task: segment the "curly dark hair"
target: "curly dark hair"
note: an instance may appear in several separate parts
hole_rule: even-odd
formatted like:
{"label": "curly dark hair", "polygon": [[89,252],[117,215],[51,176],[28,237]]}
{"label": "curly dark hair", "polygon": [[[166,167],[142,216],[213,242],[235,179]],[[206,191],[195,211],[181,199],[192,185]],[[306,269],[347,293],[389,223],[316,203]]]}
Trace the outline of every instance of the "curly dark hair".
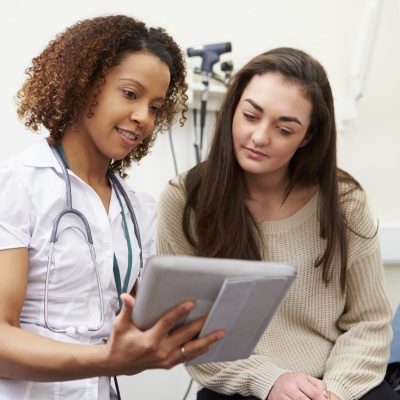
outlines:
{"label": "curly dark hair", "polygon": [[148,154],[158,133],[168,130],[173,123],[175,114],[180,113],[179,121],[181,126],[185,123],[187,91],[185,62],[183,52],[173,39],[163,28],[149,28],[142,22],[124,15],[110,15],[79,21],[55,37],[40,55],[32,60],[32,66],[25,71],[28,77],[16,96],[18,118],[25,122],[25,127],[35,132],[39,131],[42,124],[49,132],[49,143],[58,143],[66,126],[78,122],[90,87],[96,82],[97,89],[93,95],[87,114],[89,118],[94,115],[101,86],[105,83],[107,73],[110,68],[119,64],[130,54],[138,52],[145,52],[156,56],[169,67],[171,78],[164,104],[157,117],[152,135],[143,140],[135,149],[122,160],[113,160],[111,167],[122,176],[125,176],[124,170]]}

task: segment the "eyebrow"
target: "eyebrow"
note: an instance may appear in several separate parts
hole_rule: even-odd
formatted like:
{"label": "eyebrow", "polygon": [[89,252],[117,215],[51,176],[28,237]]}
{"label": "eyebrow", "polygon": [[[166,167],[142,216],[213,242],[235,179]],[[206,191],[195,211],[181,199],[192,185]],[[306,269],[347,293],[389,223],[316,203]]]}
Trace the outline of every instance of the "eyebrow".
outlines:
{"label": "eyebrow", "polygon": [[[302,126],[302,123],[296,117],[286,116],[280,116],[279,119],[280,121],[289,122],[294,122]],[[264,112],[264,110],[261,106],[256,103],[251,99],[245,99],[244,101],[249,103],[252,106],[258,111],[262,113]]]}
{"label": "eyebrow", "polygon": [[143,88],[143,85],[138,81],[134,79],[130,78],[122,78],[122,77],[117,80],[122,81],[128,81],[134,83],[138,85],[142,88]]}

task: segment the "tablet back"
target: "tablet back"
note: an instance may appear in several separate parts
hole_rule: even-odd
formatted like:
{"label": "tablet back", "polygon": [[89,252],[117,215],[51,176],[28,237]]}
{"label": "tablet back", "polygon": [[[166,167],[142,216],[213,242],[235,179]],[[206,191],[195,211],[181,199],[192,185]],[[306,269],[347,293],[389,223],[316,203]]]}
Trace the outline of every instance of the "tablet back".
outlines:
{"label": "tablet back", "polygon": [[266,295],[265,302],[269,303],[278,301],[277,307],[287,292],[296,276],[296,268],[288,264],[259,261],[253,261],[209,258],[186,256],[158,255],[150,257],[147,261],[142,280],[138,290],[135,305],[132,314],[132,322],[142,330],[150,328],[162,315],[175,306],[190,299],[195,302],[195,307],[187,317],[179,321],[176,327],[180,326],[204,315],[208,315],[226,279],[235,277],[272,279],[276,288],[273,295]]}

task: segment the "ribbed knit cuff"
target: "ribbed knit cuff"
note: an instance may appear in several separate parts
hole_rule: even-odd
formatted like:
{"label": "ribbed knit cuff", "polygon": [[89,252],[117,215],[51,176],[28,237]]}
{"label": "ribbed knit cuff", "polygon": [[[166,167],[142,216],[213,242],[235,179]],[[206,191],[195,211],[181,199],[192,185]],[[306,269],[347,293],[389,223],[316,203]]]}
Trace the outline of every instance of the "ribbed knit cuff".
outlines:
{"label": "ribbed knit cuff", "polygon": [[332,392],[337,396],[338,396],[340,400],[353,400],[357,398],[352,395],[352,394],[347,388],[343,386],[343,384],[339,382],[334,380],[330,380],[328,381],[324,380],[327,386],[328,391]]}
{"label": "ribbed knit cuff", "polygon": [[271,364],[258,366],[256,371],[249,373],[249,389],[252,394],[257,397],[263,400],[267,399],[267,397],[273,385],[280,376],[285,373],[290,371],[276,367],[271,370]]}

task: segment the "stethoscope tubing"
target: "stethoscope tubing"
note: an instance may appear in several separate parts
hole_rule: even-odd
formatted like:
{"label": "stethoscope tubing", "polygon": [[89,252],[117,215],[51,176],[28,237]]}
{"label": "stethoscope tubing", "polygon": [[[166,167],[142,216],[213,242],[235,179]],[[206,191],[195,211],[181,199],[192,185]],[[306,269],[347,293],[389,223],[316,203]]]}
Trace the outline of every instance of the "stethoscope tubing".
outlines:
{"label": "stethoscope tubing", "polygon": [[140,283],[143,271],[143,264],[142,245],[139,227],[138,224],[133,207],[131,203],[127,194],[122,185],[111,169],[109,169],[107,174],[109,178],[117,188],[119,192],[124,198],[130,214],[133,223],[134,231],[138,244],[140,253],[139,256],[139,264],[140,262],[139,268],[138,281],[140,285]]}
{"label": "stethoscope tubing", "polygon": [[[55,328],[49,323],[48,312],[48,297],[50,273],[53,256],[54,246],[58,239],[57,232],[59,223],[62,217],[67,214],[74,214],[81,220],[84,225],[87,238],[87,243],[90,249],[91,257],[95,272],[98,289],[100,308],[100,323],[95,327],[82,326],[78,327],[78,332],[82,334],[88,332],[98,331],[103,327],[105,319],[104,314],[104,302],[101,282],[92,235],[89,223],[83,213],[73,208],[72,203],[71,185],[68,172],[63,160],[57,150],[53,146],[49,146],[61,167],[65,181],[66,193],[66,208],[57,215],[53,223],[50,241],[50,246],[47,266],[45,283],[44,304],[44,317],[46,327],[51,331],[57,333],[67,333],[69,336],[75,334],[76,330],[72,327],[65,329],[59,329]],[[138,223],[131,203],[125,190],[114,173],[110,167],[106,175],[115,186],[118,191],[123,197],[130,213],[133,224],[135,234],[139,248],[139,261],[140,259],[138,282],[140,283],[143,267],[142,245]]]}

